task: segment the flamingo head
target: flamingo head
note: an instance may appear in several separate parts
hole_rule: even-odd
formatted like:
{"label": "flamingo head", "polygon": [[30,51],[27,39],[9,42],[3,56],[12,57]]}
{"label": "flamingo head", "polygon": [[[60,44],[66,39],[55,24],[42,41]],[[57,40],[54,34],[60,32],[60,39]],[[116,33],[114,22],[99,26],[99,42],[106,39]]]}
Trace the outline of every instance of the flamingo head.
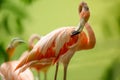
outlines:
{"label": "flamingo head", "polygon": [[90,16],[89,6],[88,8],[87,3],[83,2],[81,3],[80,4],[78,10],[80,17],[80,21],[78,26],[75,31],[72,32],[72,36],[77,34],[81,33],[84,27],[88,20]]}
{"label": "flamingo head", "polygon": [[78,10],[79,14],[82,10],[82,7],[85,5],[87,5],[87,3],[83,2],[82,1],[79,5]]}
{"label": "flamingo head", "polygon": [[9,58],[13,55],[15,49],[19,44],[24,43],[24,41],[18,38],[13,38],[15,39],[12,39],[6,50],[7,54],[8,52]]}

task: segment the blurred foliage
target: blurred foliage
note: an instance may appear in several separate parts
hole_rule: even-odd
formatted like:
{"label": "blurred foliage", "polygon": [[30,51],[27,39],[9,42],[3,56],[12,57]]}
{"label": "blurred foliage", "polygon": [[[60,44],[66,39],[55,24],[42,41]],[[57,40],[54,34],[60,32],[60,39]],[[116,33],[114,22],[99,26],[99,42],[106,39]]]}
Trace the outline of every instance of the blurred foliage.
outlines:
{"label": "blurred foliage", "polygon": [[[20,5],[16,4],[18,3],[13,2],[10,0],[3,0],[5,1],[1,1],[0,5],[1,3],[0,8],[1,6],[0,11],[0,21],[1,25],[0,26],[4,28],[5,31],[6,29],[6,33],[10,34],[11,33],[12,33],[10,29],[11,29],[10,24],[12,19],[14,22],[13,24],[17,24],[16,28],[17,27],[21,27],[16,30],[18,31],[16,32],[22,33],[23,31],[22,30],[24,29],[19,29],[22,28],[23,28],[23,26],[19,24],[22,24],[22,20],[27,17],[27,13],[25,9],[26,8],[24,8]],[[17,22],[16,20],[17,18]]]}
{"label": "blurred foliage", "polygon": [[103,20],[102,25],[102,31],[105,37],[111,37],[112,35],[112,31],[110,30],[110,26],[108,21],[107,20]]}
{"label": "blurred foliage", "polygon": [[3,26],[7,33],[10,34],[11,34],[9,27],[8,21],[8,17],[9,16],[5,15],[1,23],[1,26]]}
{"label": "blurred foliage", "polygon": [[[120,35],[120,15],[118,17],[116,17],[116,21],[118,23],[118,31]],[[120,14],[120,13],[119,13]]]}
{"label": "blurred foliage", "polygon": [[[0,63],[4,62],[4,61],[8,61],[8,54],[6,53],[6,50],[3,48],[3,44],[2,43],[0,44]],[[3,60],[4,60],[4,61]]]}
{"label": "blurred foliage", "polygon": [[[108,8],[108,13],[107,13],[110,18],[108,20],[107,18],[103,20],[102,25],[103,25],[102,28],[103,35],[106,37],[109,37],[111,40],[114,35],[113,32],[116,32],[118,35],[120,39],[120,12],[119,8],[120,6],[120,2],[116,0],[117,1],[113,1],[115,2],[111,4],[114,4],[112,6]],[[108,67],[103,74],[104,74],[101,80],[120,80],[120,54],[119,52],[117,58],[114,59],[110,66],[108,66]],[[112,44],[111,42],[111,46],[112,48]],[[118,48],[120,48],[119,46]],[[114,45],[114,42],[113,43]],[[119,45],[119,42],[118,43]]]}
{"label": "blurred foliage", "polygon": [[26,4],[30,4],[34,2],[35,1],[37,0],[21,0],[22,2]]}
{"label": "blurred foliage", "polygon": [[16,21],[18,28],[17,26],[17,30],[19,34],[23,32],[23,27],[21,26],[23,26],[22,22],[20,18],[17,18]]}
{"label": "blurred foliage", "polygon": [[[23,21],[28,18],[28,17],[29,13],[28,15],[26,8],[28,7],[26,6],[25,5],[29,3],[30,4],[35,0],[17,0],[19,1],[15,0],[0,0],[0,31],[2,31],[2,35],[5,36],[10,36],[14,34],[15,33],[19,35],[22,35],[24,31]],[[4,61],[7,61],[8,57],[5,50],[5,42],[6,44],[5,39],[6,41],[8,37],[4,37],[4,39],[0,39],[0,60],[1,58],[0,62],[1,61],[0,63]],[[2,37],[1,34],[0,37]],[[23,4],[24,3],[26,4]],[[6,32],[3,32],[4,31]]]}
{"label": "blurred foliage", "polygon": [[[108,10],[105,11],[109,11],[107,13],[108,15],[105,15],[108,17],[109,16],[109,20],[108,18],[104,18],[102,22],[102,30],[103,34],[105,37],[109,37],[114,36],[113,33],[114,30],[117,30],[116,31],[120,36],[120,12],[119,8],[120,6],[120,2],[119,2],[116,0],[116,2],[115,0],[113,4],[111,1],[112,6],[109,7]],[[112,27],[114,27],[114,29],[113,31]],[[114,25],[115,22],[116,25]]]}
{"label": "blurred foliage", "polygon": [[120,80],[120,57],[118,57],[118,58],[114,60],[114,62],[110,65],[112,66],[108,67],[105,73],[103,78],[101,79],[104,80]]}

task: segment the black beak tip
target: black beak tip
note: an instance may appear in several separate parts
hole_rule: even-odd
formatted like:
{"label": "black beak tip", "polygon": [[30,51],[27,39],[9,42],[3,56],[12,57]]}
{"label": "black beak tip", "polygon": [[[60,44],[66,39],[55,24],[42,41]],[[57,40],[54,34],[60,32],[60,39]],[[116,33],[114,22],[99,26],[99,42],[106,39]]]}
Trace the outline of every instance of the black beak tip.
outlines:
{"label": "black beak tip", "polygon": [[26,43],[24,41],[20,41],[22,42],[18,42],[21,43]]}
{"label": "black beak tip", "polygon": [[79,31],[73,31],[71,35],[72,36],[76,35],[80,33]]}

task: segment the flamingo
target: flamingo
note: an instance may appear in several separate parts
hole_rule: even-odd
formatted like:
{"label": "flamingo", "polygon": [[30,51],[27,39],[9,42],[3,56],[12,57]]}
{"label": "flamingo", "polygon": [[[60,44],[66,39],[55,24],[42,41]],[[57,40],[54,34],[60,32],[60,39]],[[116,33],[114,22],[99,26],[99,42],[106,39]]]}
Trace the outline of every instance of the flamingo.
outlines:
{"label": "flamingo", "polygon": [[[89,38],[86,37],[86,34],[82,34],[82,33],[80,34],[85,35],[83,36],[87,38],[82,40],[85,40],[83,41],[81,40],[80,42],[82,43],[78,45],[80,46],[81,44],[81,46],[81,47],[76,46],[76,47],[72,49],[69,49],[68,54],[67,53],[64,55],[60,57],[60,59],[56,64],[56,68],[55,73],[54,80],[57,80],[57,75],[59,64],[59,62],[63,63],[64,69],[64,80],[66,80],[67,70],[68,65],[71,59],[75,52],[76,51],[81,51],[79,50],[89,49],[93,48],[96,42],[95,36],[93,31],[91,27],[88,23],[85,23],[88,21],[90,14],[89,9],[87,5],[87,3],[83,2],[81,2],[78,8],[78,11],[80,15],[81,19],[80,24],[78,25],[80,25],[75,32],[74,30],[72,34],[73,35],[75,35],[81,33],[79,32],[83,30],[83,26],[85,25],[87,31],[89,36]],[[86,44],[84,44],[84,41],[88,40],[87,41],[89,40],[88,44],[90,44],[91,46],[88,45],[88,46]],[[86,45],[86,47],[84,46],[82,46],[83,45]],[[79,48],[77,50],[75,48]],[[90,48],[86,48],[88,47],[89,47]]]}
{"label": "flamingo", "polygon": [[[21,60],[28,55],[29,52],[33,49],[34,45],[34,41],[36,40],[40,40],[42,38],[37,34],[32,34],[29,39],[28,42],[28,50],[23,53],[22,56],[22,58],[21,56],[19,60]],[[38,76],[38,80],[40,80],[39,74],[40,76],[39,72],[40,72],[39,68],[35,67],[31,67],[31,68],[35,68],[37,71]]]}
{"label": "flamingo", "polygon": [[3,63],[0,67],[0,69],[2,80],[34,80],[32,72],[28,69],[27,69],[22,73],[19,75],[18,76],[18,71],[14,72],[15,67],[18,65],[19,61],[11,61],[9,62]]}
{"label": "flamingo", "polygon": [[[32,34],[34,35],[31,35],[28,41],[28,50],[23,53],[21,58],[19,59],[22,60],[26,55],[27,57],[27,54],[31,51],[34,46],[34,40],[37,39],[35,40],[40,40],[41,37],[37,34]],[[40,64],[36,64],[33,66],[31,66],[31,68],[35,68],[37,71],[38,76],[38,80],[40,80],[39,74],[40,76],[39,72],[40,74],[40,71],[43,71],[45,76],[44,80],[47,80],[47,70],[43,69],[43,70],[40,69],[42,68],[38,66],[45,66]],[[46,65],[47,65],[47,64],[46,63]]]}
{"label": "flamingo", "polygon": [[34,46],[34,41],[36,40],[40,40],[41,37],[37,34],[32,34],[28,40],[28,50],[24,52],[23,53],[19,59],[20,60],[22,60],[26,55],[27,57],[27,54],[31,51]]}
{"label": "flamingo", "polygon": [[9,61],[4,63],[0,66],[0,75],[2,78],[2,80],[29,80],[27,79],[32,80],[34,80],[32,72],[28,69],[27,69],[22,73],[19,75],[18,74],[19,71],[14,72],[14,70],[18,64],[20,62],[18,60],[14,61],[10,61],[11,58],[14,52],[16,47],[21,43],[23,43],[23,40],[21,40],[17,38],[15,38],[15,40],[14,38],[8,46],[6,50],[6,52],[7,52],[9,57]]}
{"label": "flamingo", "polygon": [[[80,23],[78,27],[77,28],[73,27],[63,27],[55,30],[51,32],[38,41],[31,51],[29,52],[28,56],[23,59],[16,68],[15,70],[19,69],[17,68],[23,67],[21,72],[23,72],[27,67],[32,66],[37,64],[46,65],[44,66],[40,66],[42,70],[43,69],[46,67],[46,71],[50,66],[52,64],[53,64],[57,63],[57,65],[58,66],[59,63],[57,62],[61,62],[63,64],[64,68],[64,75],[63,80],[66,80],[67,70],[68,65],[72,57],[76,51],[92,49],[95,45],[96,41],[94,33],[91,27],[87,22],[89,18],[90,14],[89,9],[86,2],[82,2],[79,7],[80,19]],[[83,27],[85,26],[86,30],[87,30],[87,34],[83,31]],[[55,75],[55,80],[57,76]],[[56,74],[57,74],[57,72],[56,70]],[[56,69],[59,67],[55,67],[57,68]],[[88,33],[88,37],[87,35]],[[23,66],[25,66],[24,68]]]}
{"label": "flamingo", "polygon": [[[28,46],[29,44],[28,49],[28,50],[24,52],[21,58],[20,59],[21,61],[23,57],[24,59],[24,57],[28,55],[27,54],[31,51],[34,46],[34,43],[33,43],[35,39],[40,40],[41,39],[39,35],[38,34],[35,34],[31,35],[31,36],[28,41]],[[46,65],[40,64],[33,64],[35,65],[32,64],[31,68],[35,68],[37,70],[38,80],[40,80],[39,74],[40,76],[40,71],[42,71],[43,72],[45,77],[44,76],[44,80],[47,80],[47,70],[45,68],[41,70],[41,65],[42,67],[42,68],[51,64],[44,64]]]}

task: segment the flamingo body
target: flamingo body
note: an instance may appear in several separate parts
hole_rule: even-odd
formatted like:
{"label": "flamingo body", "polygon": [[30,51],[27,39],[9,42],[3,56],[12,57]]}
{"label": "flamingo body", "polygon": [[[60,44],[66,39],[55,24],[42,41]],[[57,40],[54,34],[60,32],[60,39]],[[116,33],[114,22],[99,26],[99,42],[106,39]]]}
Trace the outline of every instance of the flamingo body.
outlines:
{"label": "flamingo body", "polygon": [[[36,64],[40,64],[40,69],[44,68],[46,66],[47,67],[49,67],[51,63],[52,64],[57,63],[58,65],[58,62],[62,62],[64,66],[64,79],[62,80],[66,80],[66,78],[67,68],[70,60],[76,51],[92,49],[95,45],[96,41],[94,33],[91,27],[87,22],[89,18],[90,14],[89,9],[86,3],[82,2],[79,7],[82,7],[80,8],[79,9],[79,14],[81,19],[80,20],[80,24],[76,30],[74,27],[65,27],[57,29],[51,32],[43,37],[36,44],[30,52],[27,57],[24,58],[16,68],[17,69],[21,67],[25,64],[28,66],[26,68],[30,66],[36,66]],[[84,25],[87,31],[88,32],[84,32],[83,29]],[[44,64],[45,66],[41,66]],[[56,80],[56,76],[55,79]],[[57,72],[56,73],[57,75]]]}
{"label": "flamingo body", "polygon": [[[28,69],[27,69],[22,73],[19,75],[19,69],[18,71],[14,71],[14,70],[19,63],[19,59],[18,61],[13,61],[3,62],[5,63],[1,64],[0,69],[0,77],[2,77],[2,80],[29,80],[27,79],[31,80],[35,80],[34,79],[32,72]],[[14,38],[8,46],[6,50],[7,54],[8,52],[9,59],[10,61],[10,59],[14,53],[14,51],[16,48],[20,43],[24,43],[22,42],[24,41],[17,38],[15,38],[15,40]]]}
{"label": "flamingo body", "polygon": [[22,73],[18,75],[19,70],[14,72],[14,70],[18,64],[20,62],[18,61],[12,61],[4,63],[0,66],[0,69],[2,80],[34,80],[34,78],[32,72],[28,69],[27,69]]}
{"label": "flamingo body", "polygon": [[71,36],[71,32],[75,30],[75,28],[73,27],[64,27],[53,31],[40,39],[33,48],[32,51],[28,54],[28,58],[26,59],[25,57],[24,60],[21,61],[20,65],[17,65],[20,67],[26,63],[31,62],[29,61],[37,60],[48,59],[53,58],[53,61],[52,59],[51,63],[55,63],[60,57],[62,55],[66,54],[66,53],[68,50],[73,48],[74,46],[74,51],[76,51],[80,49],[82,49],[80,48],[84,46],[85,48],[88,42],[87,36],[86,35],[84,31],[80,32],[82,33],[74,36]]}

